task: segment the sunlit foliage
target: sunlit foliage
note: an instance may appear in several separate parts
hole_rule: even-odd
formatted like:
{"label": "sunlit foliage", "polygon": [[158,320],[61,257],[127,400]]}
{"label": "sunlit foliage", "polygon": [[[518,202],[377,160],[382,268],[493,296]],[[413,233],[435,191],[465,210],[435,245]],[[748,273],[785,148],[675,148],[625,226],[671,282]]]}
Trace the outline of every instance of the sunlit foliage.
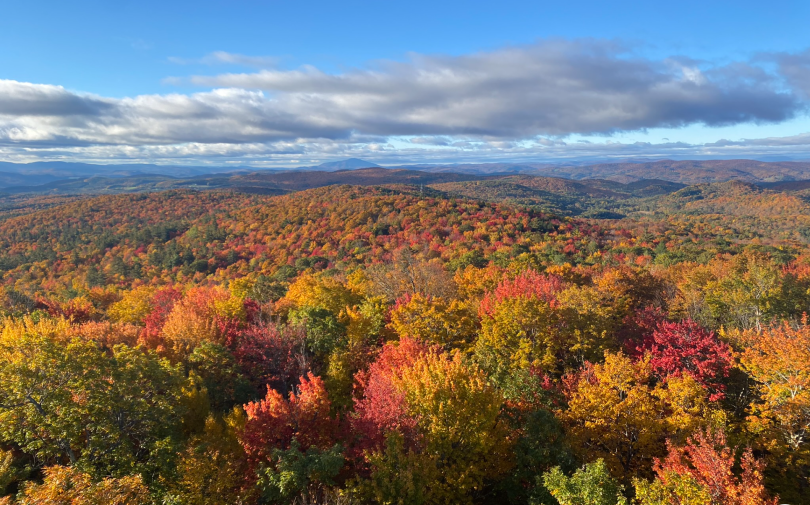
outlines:
{"label": "sunlit foliage", "polygon": [[[39,202],[0,217],[0,494],[4,503],[157,503],[169,505],[329,503],[354,504],[713,504],[810,503],[810,333],[804,315],[810,308],[810,256],[801,233],[780,222],[798,202],[732,183],[684,190],[653,201],[635,200],[634,219],[557,217],[536,208],[425,193],[406,186],[368,188],[337,186],[277,196],[181,191]],[[730,224],[720,218],[733,211],[740,217]]]}

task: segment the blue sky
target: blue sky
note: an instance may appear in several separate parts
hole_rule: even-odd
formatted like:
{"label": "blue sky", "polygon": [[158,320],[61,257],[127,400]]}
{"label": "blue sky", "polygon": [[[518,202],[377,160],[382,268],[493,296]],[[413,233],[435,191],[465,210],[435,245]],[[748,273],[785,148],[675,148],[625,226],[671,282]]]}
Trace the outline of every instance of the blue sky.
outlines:
{"label": "blue sky", "polygon": [[236,1],[5,2],[0,20],[0,153],[2,161],[70,160],[104,162],[286,166],[357,156],[384,164],[501,161],[546,161],[640,157],[810,159],[810,120],[807,115],[810,68],[809,2],[795,1],[747,2],[715,1],[646,2],[634,1],[529,2],[525,1],[298,2]]}

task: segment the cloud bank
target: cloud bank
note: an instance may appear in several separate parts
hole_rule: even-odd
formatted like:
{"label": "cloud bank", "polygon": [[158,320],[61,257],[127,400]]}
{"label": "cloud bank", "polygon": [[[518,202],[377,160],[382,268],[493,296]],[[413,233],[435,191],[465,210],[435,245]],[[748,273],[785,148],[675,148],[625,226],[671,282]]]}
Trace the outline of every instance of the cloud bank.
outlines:
{"label": "cloud bank", "polygon": [[[553,40],[460,56],[410,54],[406,62],[380,61],[370,68],[328,73],[310,66],[292,70],[269,69],[277,59],[216,52],[196,62],[235,64],[263,69],[251,72],[169,79],[211,89],[192,94],[145,95],[116,99],[75,92],[57,86],[0,80],[0,155],[7,159],[43,156],[156,160],[261,157],[279,159],[357,155],[425,160],[441,157],[565,156],[647,152],[733,152],[777,150],[810,143],[807,135],[786,139],[735,140],[697,146],[681,144],[621,144],[608,140],[611,134],[657,128],[677,128],[690,125],[724,126],[748,123],[778,123],[805,114],[810,96],[810,53],[772,55],[752,61],[715,65],[678,56],[657,60],[635,56],[630,48],[605,40]],[[572,135],[604,135],[607,141],[586,145],[565,140]]]}

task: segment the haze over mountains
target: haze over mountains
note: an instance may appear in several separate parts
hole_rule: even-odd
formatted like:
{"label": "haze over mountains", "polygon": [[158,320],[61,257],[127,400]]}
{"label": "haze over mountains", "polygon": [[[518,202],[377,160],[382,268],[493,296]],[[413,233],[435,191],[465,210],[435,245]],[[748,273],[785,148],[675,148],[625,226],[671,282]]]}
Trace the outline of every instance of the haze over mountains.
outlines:
{"label": "haze over mountains", "polygon": [[714,183],[733,180],[758,184],[774,184],[792,181],[810,181],[810,162],[768,162],[753,160],[684,160],[633,161],[593,164],[494,163],[446,165],[409,165],[398,167],[383,167],[361,159],[352,158],[318,165],[283,169],[259,169],[247,166],[171,166],[142,164],[120,165],[98,165],[82,163],[42,162],[28,164],[0,163],[0,192],[10,194],[33,193],[76,194],[91,193],[109,193],[180,188],[201,189],[230,188],[270,193],[279,193],[335,184],[381,185],[386,184],[431,184],[485,180],[518,175],[557,178],[582,181],[601,180],[625,184],[650,180],[684,184]]}

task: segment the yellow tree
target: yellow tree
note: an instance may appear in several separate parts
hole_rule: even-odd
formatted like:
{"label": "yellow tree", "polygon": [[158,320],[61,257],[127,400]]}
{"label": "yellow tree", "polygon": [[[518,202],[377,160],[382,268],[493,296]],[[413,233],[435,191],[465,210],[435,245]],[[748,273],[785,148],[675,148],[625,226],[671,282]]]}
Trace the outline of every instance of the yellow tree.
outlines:
{"label": "yellow tree", "polygon": [[347,287],[335,278],[319,275],[304,273],[297,278],[289,287],[285,297],[280,301],[281,305],[290,305],[297,308],[308,307],[324,309],[337,316],[348,306],[352,306],[358,301],[356,295]]}
{"label": "yellow tree", "polygon": [[569,394],[568,408],[560,411],[559,415],[567,426],[575,450],[584,459],[590,461],[603,458],[614,476],[628,483],[631,477],[650,474],[653,458],[662,456],[666,451],[665,440],[671,436],[683,437],[699,426],[716,418],[709,405],[706,391],[691,378],[674,379],[665,384],[654,385],[648,358],[635,362],[621,353],[615,354],[605,353],[605,363],[588,366],[580,376]]}
{"label": "yellow tree", "polygon": [[561,291],[557,297],[559,305],[557,311],[561,322],[559,331],[563,335],[564,351],[570,364],[579,364],[586,360],[595,361],[601,358],[606,350],[613,350],[617,345],[614,340],[615,331],[624,314],[624,302],[618,302],[611,296],[594,286],[583,286],[573,285]]}
{"label": "yellow tree", "polygon": [[476,344],[476,353],[480,362],[497,377],[514,370],[535,367],[552,370],[559,366],[558,356],[563,346],[558,329],[557,294],[562,286],[560,279],[539,274],[533,271],[526,271],[512,279],[504,279],[494,292],[486,294],[479,307],[482,328]]}
{"label": "yellow tree", "polygon": [[454,280],[457,286],[458,293],[461,299],[478,300],[483,297],[485,293],[493,291],[503,279],[505,272],[503,268],[497,266],[492,262],[488,266],[481,268],[469,265],[463,269],[457,270],[454,275]]}
{"label": "yellow tree", "polygon": [[7,498],[6,504],[29,505],[144,505],[152,503],[147,489],[138,475],[115,478],[106,478],[95,483],[89,474],[81,472],[75,468],[60,466],[53,466],[44,469],[45,479],[40,485],[32,483],[25,486],[16,501]]}
{"label": "yellow tree", "polygon": [[432,493],[436,502],[455,503],[469,499],[474,492],[481,490],[486,480],[500,477],[509,467],[509,440],[505,425],[500,418],[503,400],[481,371],[463,362],[461,354],[457,351],[451,359],[444,355],[429,353],[404,370],[397,388],[404,393],[410,415],[417,419],[417,427],[424,436],[424,449],[441,476],[438,482],[431,483]]}
{"label": "yellow tree", "polygon": [[247,463],[246,456],[237,436],[238,432],[244,427],[245,415],[241,408],[237,407],[225,419],[221,420],[211,416],[206,421],[203,432],[189,441],[188,448],[180,455],[177,469],[179,476],[176,483],[172,484],[174,494],[178,496],[184,505],[214,505],[225,503],[237,505],[248,502],[253,481]]}
{"label": "yellow tree", "polygon": [[150,286],[141,286],[123,293],[121,299],[111,305],[107,312],[108,316],[113,322],[117,322],[135,324],[142,324],[144,319],[152,310],[152,298],[156,289]]}
{"label": "yellow tree", "polygon": [[499,391],[491,386],[485,374],[474,366],[464,362],[460,353],[451,356],[420,345],[407,338],[396,344],[388,344],[364,380],[363,397],[357,400],[354,425],[360,435],[372,444],[365,454],[372,473],[364,487],[380,503],[469,503],[485,489],[486,484],[503,476],[510,468],[511,441],[502,412],[504,401]]}
{"label": "yellow tree", "polygon": [[439,344],[447,348],[464,349],[468,348],[477,331],[477,321],[474,313],[463,303],[455,299],[448,302],[441,298],[432,298],[418,293],[411,296],[407,296],[399,301],[392,310],[390,326],[398,335],[412,337],[435,344]]}
{"label": "yellow tree", "polygon": [[807,445],[810,434],[810,327],[803,325],[794,329],[786,323],[760,332],[746,332],[743,337],[747,346],[739,355],[740,366],[757,381],[761,401],[753,406],[753,414],[752,421],[758,429],[772,429],[778,431],[785,444],[795,451]]}

